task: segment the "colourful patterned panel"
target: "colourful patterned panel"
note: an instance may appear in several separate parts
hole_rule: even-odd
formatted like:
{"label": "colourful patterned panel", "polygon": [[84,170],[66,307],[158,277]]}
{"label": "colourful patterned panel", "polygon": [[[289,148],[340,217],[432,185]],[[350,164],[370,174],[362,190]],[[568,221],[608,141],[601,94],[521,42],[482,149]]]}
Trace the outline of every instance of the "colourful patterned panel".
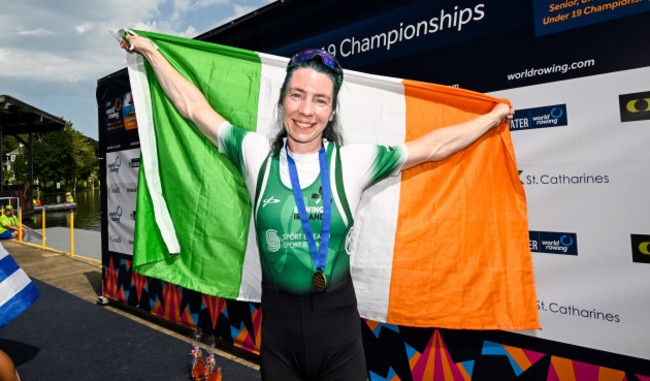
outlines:
{"label": "colourful patterned panel", "polygon": [[552,356],[547,381],[626,381],[627,379],[624,371],[616,370],[609,368],[568,359],[555,356]]}
{"label": "colourful patterned panel", "polygon": [[382,323],[376,321],[370,320],[365,320],[366,323],[377,339],[382,329],[388,329],[394,331],[394,332],[399,333],[399,326],[390,324]]}
{"label": "colourful patterned panel", "polygon": [[502,356],[506,356],[508,359],[516,376],[519,376],[539,360],[545,356],[544,354],[510,346],[500,344],[488,341],[484,341],[481,355]]}
{"label": "colourful patterned panel", "polygon": [[164,300],[157,299],[151,312],[151,313],[170,321],[184,326],[190,328],[196,328],[195,323],[195,318],[189,311],[187,307],[181,309],[182,293],[179,286],[166,282],[163,290]]}
{"label": "colourful patterned panel", "polygon": [[226,301],[225,299],[213,296],[202,294],[202,309],[207,309],[209,313],[211,320],[212,325],[212,329],[215,329],[218,320],[220,315],[225,311],[226,307]]}
{"label": "colourful patterned panel", "polygon": [[245,327],[243,322],[238,329],[231,325],[232,335],[235,345],[255,353],[259,353],[259,346],[261,342],[261,320],[262,318],[261,309],[258,309],[251,305],[251,312],[253,323],[253,327],[254,331],[252,335]]}
{"label": "colourful patterned panel", "polygon": [[370,381],[398,381],[400,380],[393,369],[392,370],[392,366],[389,370],[387,377],[383,377],[377,374],[372,371],[369,371],[370,379]]}
{"label": "colourful patterned panel", "polygon": [[471,377],[467,372],[467,368],[453,362],[453,361],[446,347],[439,330],[436,329],[423,353],[414,353],[411,357],[409,361],[411,365],[413,380],[418,381],[422,380],[433,381],[469,381]]}
{"label": "colourful patterned panel", "polygon": [[201,328],[205,334],[211,335],[255,353],[259,353],[261,336],[261,323],[262,315],[257,304],[232,301],[203,294],[133,272],[131,260],[118,258],[119,256],[109,255],[103,266],[103,276],[102,289],[103,295],[110,299],[132,305],[172,322],[192,329]]}
{"label": "colourful patterned panel", "polygon": [[[105,269],[105,277],[102,286],[103,291],[103,295],[114,300],[126,303],[127,301],[127,296],[124,291],[123,287],[119,284],[119,276],[120,268],[117,268],[114,263],[114,259],[111,257],[108,265]],[[121,266],[125,262],[120,261]]]}
{"label": "colourful patterned panel", "polygon": [[137,294],[137,299],[138,301],[142,300],[143,291],[147,288],[149,280],[146,276],[133,272],[132,273],[132,285],[135,290]]}

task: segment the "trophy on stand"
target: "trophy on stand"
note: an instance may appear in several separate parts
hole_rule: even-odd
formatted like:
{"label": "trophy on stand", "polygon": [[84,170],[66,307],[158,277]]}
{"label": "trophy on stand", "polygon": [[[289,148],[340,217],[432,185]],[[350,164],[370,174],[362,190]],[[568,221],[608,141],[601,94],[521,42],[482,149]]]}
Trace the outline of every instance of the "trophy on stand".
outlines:
{"label": "trophy on stand", "polygon": [[200,347],[202,333],[199,328],[190,335],[192,344],[192,349],[189,354],[191,357],[191,375],[193,380],[205,380],[206,374],[206,363],[204,355],[202,350]]}

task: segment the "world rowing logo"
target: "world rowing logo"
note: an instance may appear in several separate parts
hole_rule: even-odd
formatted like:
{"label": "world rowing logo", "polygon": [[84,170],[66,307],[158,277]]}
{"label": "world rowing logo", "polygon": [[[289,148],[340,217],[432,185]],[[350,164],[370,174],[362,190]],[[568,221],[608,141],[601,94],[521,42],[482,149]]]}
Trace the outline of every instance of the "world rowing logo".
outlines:
{"label": "world rowing logo", "polygon": [[119,155],[117,155],[114,162],[107,165],[108,167],[108,171],[111,173],[115,173],[119,174],[119,172],[121,165],[121,159]]}
{"label": "world rowing logo", "polygon": [[115,222],[120,223],[120,218],[121,220],[123,210],[121,206],[119,204],[114,212],[110,212],[109,215],[110,220],[114,221]]}

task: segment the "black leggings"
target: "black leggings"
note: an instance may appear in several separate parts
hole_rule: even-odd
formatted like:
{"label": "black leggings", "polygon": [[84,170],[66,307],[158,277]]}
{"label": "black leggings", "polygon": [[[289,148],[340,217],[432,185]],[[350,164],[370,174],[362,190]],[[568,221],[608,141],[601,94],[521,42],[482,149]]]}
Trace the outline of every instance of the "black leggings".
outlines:
{"label": "black leggings", "polygon": [[362,381],[367,379],[365,358],[361,333],[361,322],[357,309],[356,299],[352,283],[331,293],[299,297],[264,289],[262,297],[262,311],[261,374],[264,381],[288,380],[304,381],[319,380]]}

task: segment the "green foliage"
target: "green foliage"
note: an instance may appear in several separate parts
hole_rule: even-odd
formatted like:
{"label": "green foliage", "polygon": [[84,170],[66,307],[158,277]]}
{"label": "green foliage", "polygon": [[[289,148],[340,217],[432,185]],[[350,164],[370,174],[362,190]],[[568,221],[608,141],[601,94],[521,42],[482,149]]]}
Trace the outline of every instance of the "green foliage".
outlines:
{"label": "green foliage", "polygon": [[[77,179],[86,179],[92,174],[98,172],[97,148],[92,139],[86,137],[72,127],[72,123],[68,122],[63,130],[46,133],[34,134],[34,150],[33,154],[34,178],[39,180],[41,184],[64,181],[69,189],[72,186],[76,187]],[[13,169],[18,182],[25,183],[29,181],[29,153],[26,148],[16,159]]]}
{"label": "green foliage", "polygon": [[[14,136],[8,135],[2,137],[2,150],[3,156],[19,147],[19,140]],[[25,136],[27,135],[21,135],[21,137]]]}
{"label": "green foliage", "polygon": [[[29,171],[29,166],[27,154],[25,151],[17,156],[12,166],[12,170],[16,176],[16,183],[25,183],[28,181]],[[11,173],[5,171],[4,176],[5,181],[10,178]]]}

